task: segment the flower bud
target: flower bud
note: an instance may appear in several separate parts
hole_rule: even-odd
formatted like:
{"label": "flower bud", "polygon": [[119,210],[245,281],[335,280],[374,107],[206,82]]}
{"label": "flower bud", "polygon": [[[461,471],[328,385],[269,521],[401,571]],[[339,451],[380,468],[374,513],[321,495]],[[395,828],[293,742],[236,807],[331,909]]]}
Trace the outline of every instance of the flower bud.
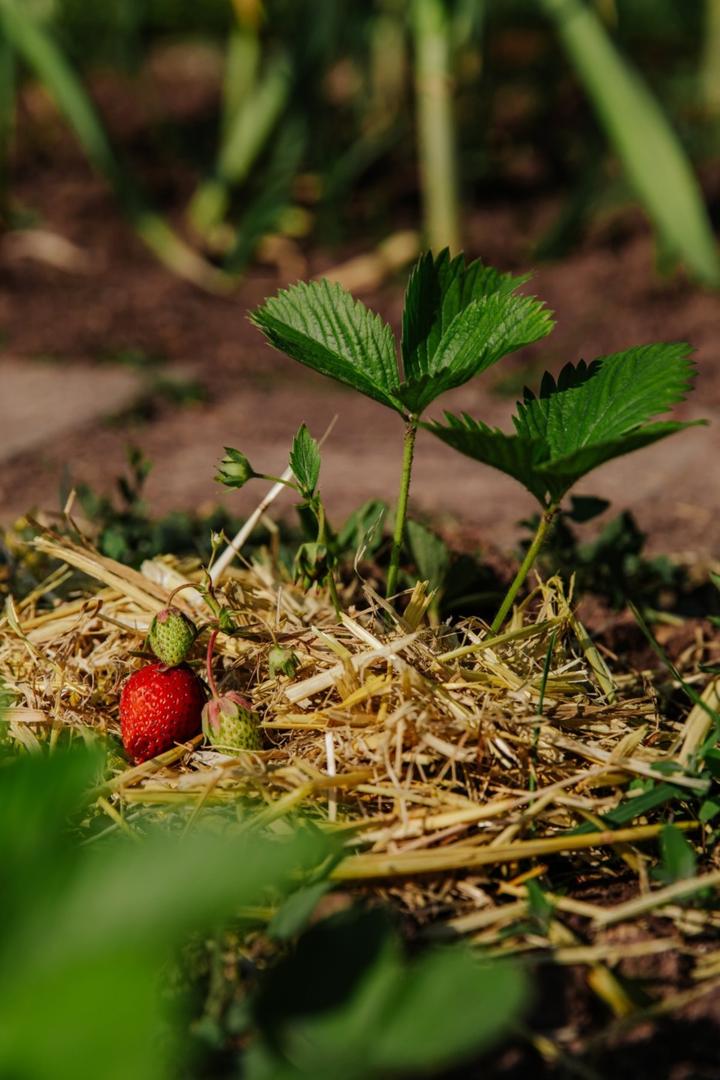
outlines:
{"label": "flower bud", "polygon": [[239,451],[232,448],[226,447],[226,456],[221,460],[215,480],[231,488],[241,488],[251,479],[257,476],[246,456]]}

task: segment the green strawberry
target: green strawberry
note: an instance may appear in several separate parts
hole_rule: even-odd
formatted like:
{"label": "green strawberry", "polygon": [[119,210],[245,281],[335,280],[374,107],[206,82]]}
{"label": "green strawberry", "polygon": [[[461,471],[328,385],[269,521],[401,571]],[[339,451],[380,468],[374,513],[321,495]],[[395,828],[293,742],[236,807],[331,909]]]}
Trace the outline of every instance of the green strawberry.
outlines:
{"label": "green strawberry", "polygon": [[261,731],[257,714],[253,712],[248,701],[238,693],[231,691],[206,703],[202,712],[202,728],[206,738],[211,744],[223,750],[259,750],[263,748]]}
{"label": "green strawberry", "polygon": [[160,661],[169,667],[177,666],[184,661],[197,636],[198,631],[194,623],[181,611],[177,607],[169,606],[160,611],[153,619],[148,634],[148,641],[153,652]]}
{"label": "green strawberry", "polygon": [[295,675],[299,665],[299,660],[294,652],[279,645],[274,645],[270,650],[268,654],[268,673],[271,678],[275,678],[279,675],[285,675],[291,678]]}

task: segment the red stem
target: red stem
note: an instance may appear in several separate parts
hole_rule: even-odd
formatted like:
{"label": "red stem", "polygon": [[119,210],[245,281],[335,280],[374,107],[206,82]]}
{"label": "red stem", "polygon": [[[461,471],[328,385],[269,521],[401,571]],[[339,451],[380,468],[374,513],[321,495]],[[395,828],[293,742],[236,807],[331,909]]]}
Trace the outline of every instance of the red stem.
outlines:
{"label": "red stem", "polygon": [[218,691],[213,672],[212,664],[214,647],[215,642],[218,635],[218,629],[213,629],[208,640],[206,659],[206,665],[207,677],[213,699],[217,700],[219,697]]}

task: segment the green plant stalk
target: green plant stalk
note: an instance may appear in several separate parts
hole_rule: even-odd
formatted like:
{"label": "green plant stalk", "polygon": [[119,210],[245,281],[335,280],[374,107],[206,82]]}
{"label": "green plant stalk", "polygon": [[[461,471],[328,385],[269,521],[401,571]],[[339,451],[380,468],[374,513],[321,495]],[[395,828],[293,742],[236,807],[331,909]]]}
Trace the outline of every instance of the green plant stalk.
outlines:
{"label": "green plant stalk", "polygon": [[708,116],[714,118],[720,118],[720,0],[705,0],[705,8],[703,44],[700,73],[700,87],[703,106]]}
{"label": "green plant stalk", "polygon": [[497,634],[504,622],[520,589],[533,566],[550,528],[558,512],[558,504],[551,504],[542,514],[536,533],[515,577],[512,582],[497,614],[491,625],[491,632]]}
{"label": "green plant stalk", "polygon": [[401,480],[396,512],[392,548],[387,580],[386,597],[390,597],[396,592],[401,553],[404,540],[408,501],[418,423],[418,417],[411,417],[406,424],[403,445],[403,455]]}
{"label": "green plant stalk", "polygon": [[10,149],[15,119],[15,58],[13,48],[4,35],[0,40],[0,210],[3,214],[7,213],[10,184],[9,176]]}
{"label": "green plant stalk", "polygon": [[[318,494],[314,497],[311,507],[316,517],[318,528],[317,542],[326,546],[328,541],[327,532],[327,522],[324,505]],[[332,567],[332,563],[330,563],[330,568],[327,575],[326,580],[334,610],[339,621],[341,616],[341,607],[334,574]]]}
{"label": "green plant stalk", "polygon": [[459,193],[452,94],[452,78],[450,22],[445,6],[445,0],[414,0],[415,69],[419,163],[424,205],[424,225],[428,246],[436,252],[447,246],[454,253],[460,249]]}
{"label": "green plant stalk", "polygon": [[222,291],[231,283],[222,273],[211,266],[181,239],[162,216],[147,208],[143,197],[134,182],[119,165],[106,131],[85,88],[53,39],[36,20],[17,0],[1,0],[0,5],[0,34],[7,48],[11,48],[38,77],[73,130],[88,160],[109,182],[123,210],[139,236],[161,262],[178,275],[209,291]]}
{"label": "green plant stalk", "polygon": [[225,216],[231,200],[232,191],[246,179],[261,152],[266,145],[288,101],[291,90],[291,70],[285,56],[278,56],[269,61],[264,75],[235,111],[234,116],[228,120],[219,151],[215,174],[203,182],[195,192],[188,209],[188,216],[192,226],[204,237],[221,223]]}

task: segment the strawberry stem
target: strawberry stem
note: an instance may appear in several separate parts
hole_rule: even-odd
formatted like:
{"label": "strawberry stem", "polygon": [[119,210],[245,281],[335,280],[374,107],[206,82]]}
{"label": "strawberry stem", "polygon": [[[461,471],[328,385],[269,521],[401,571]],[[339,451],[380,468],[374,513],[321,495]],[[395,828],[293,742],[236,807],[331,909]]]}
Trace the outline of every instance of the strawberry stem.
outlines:
{"label": "strawberry stem", "polygon": [[218,690],[214,676],[212,663],[214,647],[218,634],[218,629],[213,629],[208,640],[206,659],[206,666],[207,678],[213,699],[217,700],[219,696]]}

